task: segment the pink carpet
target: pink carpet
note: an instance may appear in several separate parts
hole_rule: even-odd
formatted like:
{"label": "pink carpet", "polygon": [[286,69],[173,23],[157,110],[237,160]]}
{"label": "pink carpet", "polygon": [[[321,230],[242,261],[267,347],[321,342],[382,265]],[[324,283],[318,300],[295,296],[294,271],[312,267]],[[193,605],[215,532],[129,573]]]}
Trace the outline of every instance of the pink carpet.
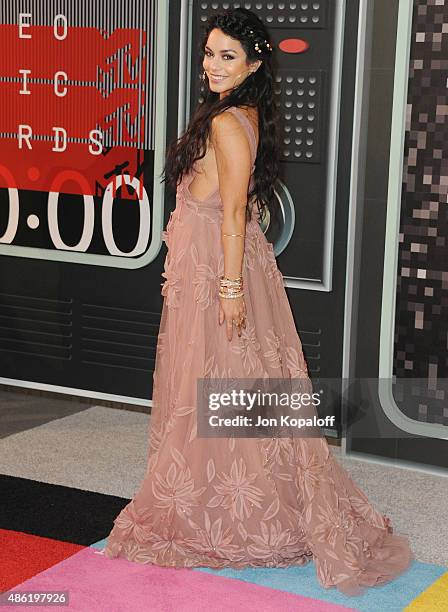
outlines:
{"label": "pink carpet", "polygon": [[[184,569],[173,569],[132,563],[122,559],[108,559],[92,548],[86,548],[28,580],[16,586],[14,590],[68,590],[70,604],[66,607],[57,609],[104,612],[132,612],[163,611],[189,612],[241,610],[248,612],[292,611],[311,612],[336,612],[352,609],[237,580]],[[21,606],[21,610],[35,609],[35,606]]]}

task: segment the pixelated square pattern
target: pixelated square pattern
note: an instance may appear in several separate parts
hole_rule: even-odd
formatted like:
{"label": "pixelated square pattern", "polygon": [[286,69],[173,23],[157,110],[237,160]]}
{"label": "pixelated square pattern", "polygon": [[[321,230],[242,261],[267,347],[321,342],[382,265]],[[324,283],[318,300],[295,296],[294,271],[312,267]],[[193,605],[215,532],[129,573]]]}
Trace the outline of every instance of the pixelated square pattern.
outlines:
{"label": "pixelated square pattern", "polygon": [[[447,86],[448,64],[448,3],[443,0],[414,0],[407,109],[396,294],[394,372],[398,380],[394,386],[394,396],[401,411],[414,420],[448,426],[447,378],[448,368],[447,350],[448,328],[448,263],[447,250],[448,216],[447,200],[448,188],[448,91]],[[414,384],[401,383],[399,379],[416,379]]]}

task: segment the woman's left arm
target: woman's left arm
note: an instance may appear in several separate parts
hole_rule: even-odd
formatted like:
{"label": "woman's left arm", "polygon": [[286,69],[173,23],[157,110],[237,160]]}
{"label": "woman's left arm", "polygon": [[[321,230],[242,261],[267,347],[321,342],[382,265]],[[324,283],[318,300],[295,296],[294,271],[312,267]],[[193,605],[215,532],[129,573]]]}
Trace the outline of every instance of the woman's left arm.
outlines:
{"label": "woman's left arm", "polygon": [[[224,255],[224,276],[230,279],[236,279],[241,276],[244,253],[247,199],[251,168],[251,153],[247,136],[239,121],[229,111],[212,118],[211,139],[214,148],[217,166],[220,193],[223,204],[223,220],[221,228],[221,237]],[[227,321],[227,336],[231,341],[233,324],[245,317],[246,309],[243,297],[239,298],[221,298],[219,322]]]}

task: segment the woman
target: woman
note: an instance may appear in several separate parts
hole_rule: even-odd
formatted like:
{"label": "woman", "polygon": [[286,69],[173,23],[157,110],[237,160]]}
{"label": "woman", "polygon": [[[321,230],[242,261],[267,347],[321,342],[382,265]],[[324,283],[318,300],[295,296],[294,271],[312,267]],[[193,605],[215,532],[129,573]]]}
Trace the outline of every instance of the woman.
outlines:
{"label": "woman", "polygon": [[176,208],[163,235],[168,249],[162,291],[164,300],[157,348],[147,474],[133,499],[116,518],[104,552],[109,557],[123,557],[136,562],[175,567],[284,567],[314,560],[318,577],[324,588],[335,586],[346,594],[359,594],[365,587],[388,582],[409,567],[412,557],[406,537],[393,535],[389,519],[374,509],[363,493],[333,457],[323,436],[312,438],[209,438],[197,436],[197,378],[297,378],[309,382],[307,366],[273,250],[258,224],[265,209],[275,214],[273,187],[278,173],[278,144],[273,97],[272,47],[264,24],[249,10],[237,9],[209,18],[203,42],[203,77],[208,92],[183,137],[169,148],[165,170],[166,181],[178,186]]}

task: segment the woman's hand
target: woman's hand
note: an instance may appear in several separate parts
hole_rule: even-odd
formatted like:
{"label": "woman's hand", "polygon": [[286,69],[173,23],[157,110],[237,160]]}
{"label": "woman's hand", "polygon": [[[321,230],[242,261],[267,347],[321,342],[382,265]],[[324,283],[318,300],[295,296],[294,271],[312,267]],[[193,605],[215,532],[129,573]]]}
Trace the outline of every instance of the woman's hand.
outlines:
{"label": "woman's hand", "polygon": [[238,336],[241,337],[241,327],[246,328],[245,316],[246,318],[246,307],[244,297],[234,298],[226,298],[220,297],[219,312],[219,322],[220,326],[225,320],[228,340],[231,341],[233,333],[233,325],[235,325],[238,331]]}

